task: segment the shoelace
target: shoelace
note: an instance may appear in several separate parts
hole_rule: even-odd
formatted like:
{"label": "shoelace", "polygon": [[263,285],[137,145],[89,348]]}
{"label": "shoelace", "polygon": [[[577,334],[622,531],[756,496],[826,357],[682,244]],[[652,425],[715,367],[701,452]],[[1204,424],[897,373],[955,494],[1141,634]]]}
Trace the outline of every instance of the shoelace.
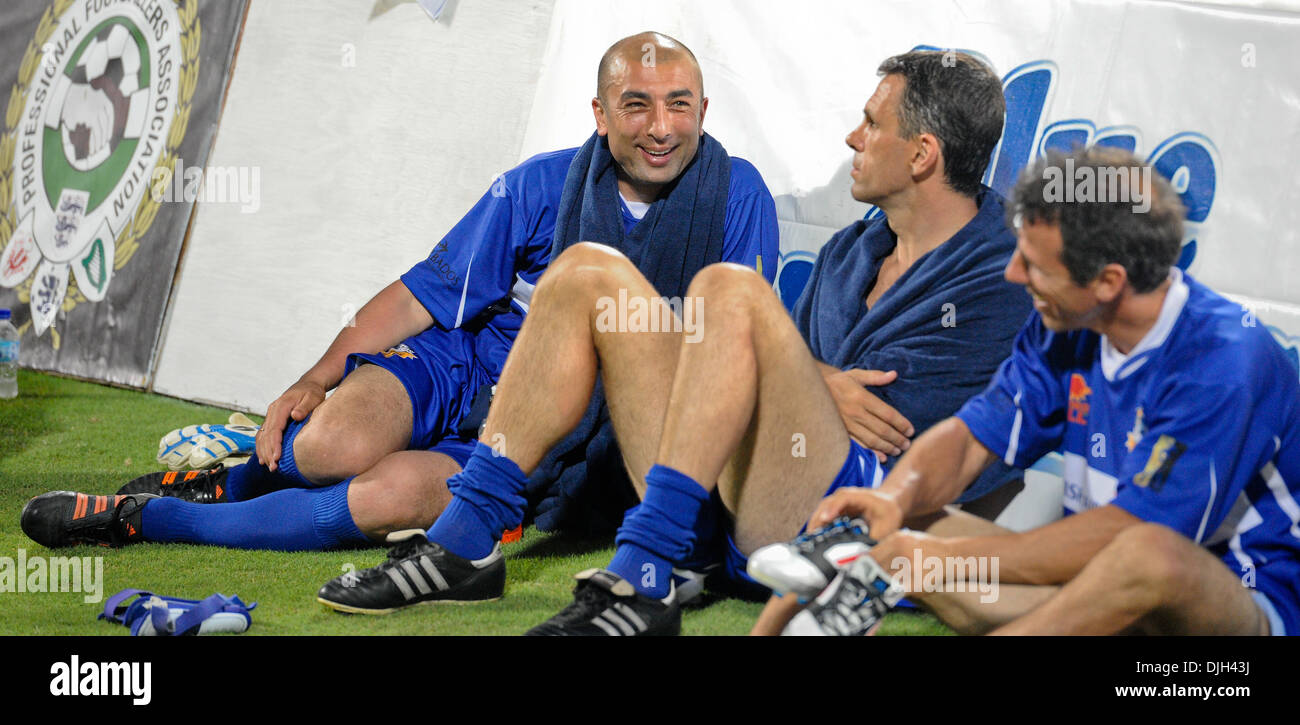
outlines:
{"label": "shoelace", "polygon": [[819,543],[847,532],[861,537],[868,546],[874,546],[877,542],[870,538],[866,529],[846,518],[842,517],[832,522],[828,527],[812,532],[805,533],[795,539],[794,544],[802,550],[807,551],[814,550]]}
{"label": "shoelace", "polygon": [[[162,491],[164,495],[168,492],[177,493],[191,493],[198,490],[202,490],[204,486],[210,484],[212,477],[216,474],[216,469],[203,471],[197,476],[189,480],[178,481],[169,485],[161,486]],[[213,496],[215,499],[215,492],[210,492]]]}
{"label": "shoelace", "polygon": [[616,596],[607,590],[594,584],[590,581],[585,581],[580,583],[575,594],[575,601],[571,604],[573,615],[585,618],[596,615],[608,608],[610,600]]}
{"label": "shoelace", "polygon": [[427,541],[417,538],[404,541],[394,546],[389,550],[386,563],[393,564],[403,559],[405,559],[419,552],[424,548],[430,546]]}

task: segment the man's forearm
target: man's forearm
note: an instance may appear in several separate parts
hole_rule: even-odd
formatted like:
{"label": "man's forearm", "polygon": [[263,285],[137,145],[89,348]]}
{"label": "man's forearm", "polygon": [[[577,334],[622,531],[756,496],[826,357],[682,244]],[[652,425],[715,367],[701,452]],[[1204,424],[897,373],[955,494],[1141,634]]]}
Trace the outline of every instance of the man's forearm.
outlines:
{"label": "man's forearm", "polygon": [[301,380],[317,383],[327,390],[332,389],[342,379],[348,355],[355,353],[374,353],[387,348],[432,326],[434,319],[401,281],[395,281],[380,292],[358,311],[354,326],[344,327],[318,362],[302,376]]}
{"label": "man's forearm", "polygon": [[[920,539],[919,561],[933,555],[947,561],[969,557],[984,557],[997,560],[997,579],[1004,584],[1060,585],[1072,580],[1092,558],[1124,529],[1143,522],[1120,508],[1108,505],[1062,519],[1054,523],[1025,532],[988,536]],[[917,554],[892,545],[886,556],[891,559],[900,556],[917,561]],[[881,565],[890,566],[888,560]]]}
{"label": "man's forearm", "polygon": [[962,492],[994,459],[989,450],[979,443],[960,419],[953,417],[940,422],[913,441],[909,449],[882,483],[881,490],[895,496],[905,518],[932,513],[955,501]]}

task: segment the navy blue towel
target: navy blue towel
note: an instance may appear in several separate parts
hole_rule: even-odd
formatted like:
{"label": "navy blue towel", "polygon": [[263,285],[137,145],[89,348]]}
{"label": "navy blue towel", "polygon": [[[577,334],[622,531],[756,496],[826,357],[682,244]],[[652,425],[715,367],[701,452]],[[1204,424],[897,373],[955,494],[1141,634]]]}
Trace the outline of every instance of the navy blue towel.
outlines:
{"label": "navy blue towel", "polygon": [[[985,186],[977,197],[978,214],[951,239],[917,260],[869,310],[864,301],[874,283],[882,260],[896,247],[897,239],[884,219],[859,221],[838,232],[821,250],[808,284],[791,314],[815,357],[834,367],[898,371],[898,378],[890,385],[868,389],[910,420],[918,433],[956,412],[967,399],[984,390],[1000,363],[1010,354],[1014,338],[1032,309],[1031,297],[1021,288],[1003,279],[1003,271],[1015,249],[1015,235],[1005,224],[1002,198]],[[968,489],[962,500],[975,498],[1009,479],[1007,466],[995,466]]]}
{"label": "navy blue towel", "polygon": [[[614,161],[605,138],[593,133],[571,162],[558,209],[551,260],[572,244],[587,241],[605,244],[622,250],[662,295],[683,297],[693,276],[706,265],[721,262],[731,163],[725,148],[706,133],[702,138],[695,158],[627,234],[624,229]],[[626,474],[605,403],[602,384],[598,381],[587,411],[576,429],[549,452],[529,479],[527,490],[536,527],[544,531],[564,529],[592,532],[613,530],[621,521],[621,511],[637,502],[626,482]]]}

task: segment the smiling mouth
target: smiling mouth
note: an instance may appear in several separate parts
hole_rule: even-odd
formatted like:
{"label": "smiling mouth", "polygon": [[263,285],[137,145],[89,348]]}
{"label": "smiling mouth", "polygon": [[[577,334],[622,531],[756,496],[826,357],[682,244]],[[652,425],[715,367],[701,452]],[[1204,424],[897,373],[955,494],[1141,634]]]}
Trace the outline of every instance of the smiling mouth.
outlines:
{"label": "smiling mouth", "polygon": [[645,147],[637,147],[642,153],[646,163],[653,167],[660,167],[665,166],[670,162],[670,158],[677,147],[661,150],[652,150]]}

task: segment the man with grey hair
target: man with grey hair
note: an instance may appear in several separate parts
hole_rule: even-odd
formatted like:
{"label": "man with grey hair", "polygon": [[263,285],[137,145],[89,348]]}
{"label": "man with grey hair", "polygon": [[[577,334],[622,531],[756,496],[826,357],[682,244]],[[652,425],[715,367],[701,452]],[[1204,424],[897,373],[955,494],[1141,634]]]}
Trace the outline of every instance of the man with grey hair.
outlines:
{"label": "man with grey hair", "polygon": [[[1182,239],[1183,205],[1170,185],[1126,151],[1093,147],[1066,155],[1053,151],[1023,172],[1008,212],[1018,229],[1018,248],[1004,274],[1030,292],[1036,309],[989,389],[916,441],[878,490],[844,490],[823,501],[809,522],[815,528],[843,515],[863,516],[879,543],[868,552],[870,560],[899,575],[911,595],[960,632],[1004,634],[1300,634],[1300,385],[1296,369],[1276,342],[1240,305],[1223,298],[1175,267]],[[899,529],[940,513],[981,470],[997,459],[1022,466],[1057,448],[1065,455],[1065,519],[1016,534],[989,525],[983,535],[952,538]],[[796,617],[793,630],[853,635],[871,618],[842,599],[871,568],[865,560],[844,571],[815,604]],[[933,557],[946,561],[982,557],[998,560],[1001,582],[993,601],[948,579],[943,567],[923,582],[908,565]],[[772,633],[780,622],[769,618],[757,632]],[[1077,186],[1064,195],[1060,182]]]}

